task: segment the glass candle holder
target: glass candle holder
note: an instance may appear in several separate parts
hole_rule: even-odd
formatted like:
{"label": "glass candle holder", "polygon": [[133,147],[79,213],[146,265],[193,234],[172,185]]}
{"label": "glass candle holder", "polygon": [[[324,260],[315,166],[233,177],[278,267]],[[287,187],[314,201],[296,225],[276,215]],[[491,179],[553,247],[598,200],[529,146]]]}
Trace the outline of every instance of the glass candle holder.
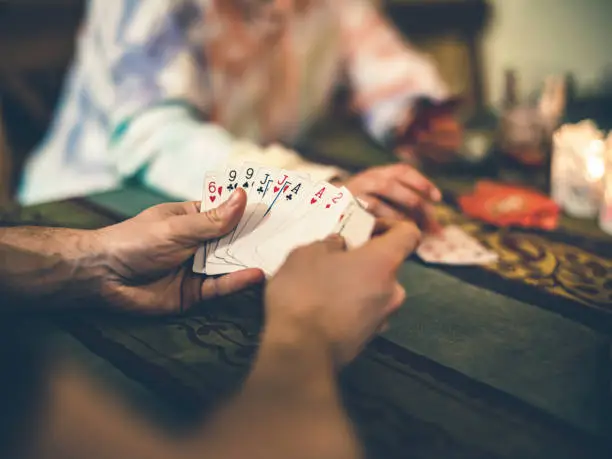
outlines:
{"label": "glass candle holder", "polygon": [[553,155],[551,163],[551,197],[569,215],[580,218],[596,218],[600,211],[603,192],[602,182],[604,177],[606,144],[603,133],[590,121],[585,121],[574,125],[565,125],[555,132],[553,139]]}
{"label": "glass candle holder", "polygon": [[599,227],[605,232],[612,235],[612,132],[610,132],[606,141],[605,158],[605,166],[604,175],[602,181],[602,200],[599,215]]}

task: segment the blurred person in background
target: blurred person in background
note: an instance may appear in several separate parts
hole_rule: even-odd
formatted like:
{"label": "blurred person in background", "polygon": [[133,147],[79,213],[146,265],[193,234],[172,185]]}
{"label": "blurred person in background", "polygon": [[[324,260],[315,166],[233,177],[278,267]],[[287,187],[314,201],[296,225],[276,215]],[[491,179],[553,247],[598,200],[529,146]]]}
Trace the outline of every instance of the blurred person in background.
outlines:
{"label": "blurred person in background", "polygon": [[[369,0],[115,0],[90,0],[78,42],[78,47],[57,114],[47,136],[28,161],[17,198],[25,205],[110,189],[132,179],[177,198],[200,199],[204,173],[231,161],[251,161],[309,173],[314,180],[333,180],[348,187],[353,194],[364,199],[377,216],[399,218],[432,213],[427,202],[441,198],[435,187],[409,164],[424,158],[442,161],[450,157],[461,141],[460,128],[451,112],[440,112],[432,122],[421,125],[416,103],[423,99],[441,103],[450,96],[432,61],[409,45]],[[354,106],[370,136],[394,151],[404,163],[370,169],[350,177],[337,167],[308,162],[290,148],[329,106],[334,93],[344,83],[350,88]],[[277,144],[275,148],[255,148]]]}
{"label": "blurred person in background", "polygon": [[155,206],[126,221],[98,230],[32,227],[0,228],[0,313],[0,407],[0,457],[21,458],[178,458],[263,458],[345,459],[361,457],[361,446],[341,402],[336,375],[340,369],[355,357],[405,299],[405,291],[397,282],[397,270],[418,244],[420,233],[414,224],[396,220],[379,222],[377,234],[366,245],[348,252],[342,238],[336,235],[294,251],[276,275],[266,284],[264,296],[265,324],[254,364],[239,393],[202,425],[183,435],[172,434],[133,412],[98,384],[87,379],[72,363],[57,359],[43,359],[41,352],[49,347],[36,345],[40,337],[29,316],[22,331],[8,311],[23,313],[32,308],[41,312],[57,306],[92,308],[93,304],[113,310],[153,314],[182,312],[210,297],[227,294],[264,280],[260,270],[250,269],[215,278],[192,274],[190,258],[206,239],[217,238],[234,228],[243,214],[246,204],[246,193],[239,189],[219,208],[200,214],[198,202],[172,203]]}

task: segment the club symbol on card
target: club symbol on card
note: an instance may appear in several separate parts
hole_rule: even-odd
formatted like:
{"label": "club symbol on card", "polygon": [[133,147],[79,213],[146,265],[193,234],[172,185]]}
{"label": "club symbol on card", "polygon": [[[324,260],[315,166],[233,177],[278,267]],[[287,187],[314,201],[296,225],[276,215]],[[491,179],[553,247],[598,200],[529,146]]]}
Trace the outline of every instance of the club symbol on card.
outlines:
{"label": "club symbol on card", "polygon": [[242,186],[244,188],[249,188],[249,182],[245,182]]}
{"label": "club symbol on card", "polygon": [[286,199],[288,200],[292,200],[293,195],[291,194],[287,195],[286,194]]}
{"label": "club symbol on card", "polygon": [[228,191],[232,191],[236,189],[237,185],[235,184],[231,184],[227,186]]}
{"label": "club symbol on card", "polygon": [[261,194],[264,192],[264,188],[260,186],[256,191]]}

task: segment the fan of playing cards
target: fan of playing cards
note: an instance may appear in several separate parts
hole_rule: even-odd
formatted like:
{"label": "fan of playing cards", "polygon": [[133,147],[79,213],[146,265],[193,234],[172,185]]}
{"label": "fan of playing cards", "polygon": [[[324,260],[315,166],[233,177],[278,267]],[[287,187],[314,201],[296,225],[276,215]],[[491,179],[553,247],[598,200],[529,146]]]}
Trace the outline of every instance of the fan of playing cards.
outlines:
{"label": "fan of playing cards", "polygon": [[[325,181],[313,182],[307,175],[292,171],[246,163],[241,165],[229,165],[222,171],[213,171],[205,174],[201,213],[221,205],[238,188],[243,188],[247,194],[247,203],[245,211],[239,223],[233,231],[219,239],[209,241],[196,252],[193,268],[194,272],[212,275],[224,274],[252,267],[260,268],[269,276],[278,270],[292,250],[299,246],[320,240],[333,233],[343,236],[349,249],[362,245],[369,239],[375,224],[375,218],[367,212],[362,202],[354,197],[348,189],[336,187]],[[458,228],[449,226],[441,234],[426,237],[418,253],[424,261],[435,263],[466,264],[479,264],[494,261],[496,255],[488,251]]]}
{"label": "fan of playing cards", "polygon": [[241,187],[247,192],[247,205],[243,216],[236,228],[221,239],[210,241],[197,251],[194,261],[193,271],[211,275],[228,273],[250,267],[258,267],[268,275],[274,274],[283,263],[290,252],[297,247],[323,238],[332,233],[339,233],[344,237],[348,248],[356,247],[368,241],[374,226],[375,220],[346,188],[338,188],[326,182],[312,182],[308,176],[291,171],[259,166],[250,162],[239,166],[228,166],[225,171],[206,173],[202,200],[201,211],[207,211],[223,203],[237,187]]}

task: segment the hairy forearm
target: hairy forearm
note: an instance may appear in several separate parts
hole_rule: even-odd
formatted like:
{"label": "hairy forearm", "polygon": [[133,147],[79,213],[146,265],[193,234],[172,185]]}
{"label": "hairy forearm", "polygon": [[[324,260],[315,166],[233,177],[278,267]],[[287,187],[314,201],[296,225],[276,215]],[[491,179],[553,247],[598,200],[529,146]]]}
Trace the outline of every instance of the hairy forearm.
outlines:
{"label": "hairy forearm", "polygon": [[240,458],[244,457],[273,459],[290,457],[297,459],[349,459],[361,457],[360,447],[347,416],[340,403],[335,373],[329,354],[315,334],[303,335],[298,339],[292,337],[267,334],[264,338],[255,366],[242,391],[225,409],[212,419],[198,443],[205,442],[202,452],[206,452],[206,457]]}
{"label": "hairy forearm", "polygon": [[[104,270],[102,256],[95,246],[94,232],[59,228],[21,227],[22,228],[0,228],[0,291],[3,295],[20,300],[42,300],[55,299],[60,292],[63,300],[67,301],[93,298],[99,289],[100,273]],[[7,303],[2,307],[9,307]]]}

